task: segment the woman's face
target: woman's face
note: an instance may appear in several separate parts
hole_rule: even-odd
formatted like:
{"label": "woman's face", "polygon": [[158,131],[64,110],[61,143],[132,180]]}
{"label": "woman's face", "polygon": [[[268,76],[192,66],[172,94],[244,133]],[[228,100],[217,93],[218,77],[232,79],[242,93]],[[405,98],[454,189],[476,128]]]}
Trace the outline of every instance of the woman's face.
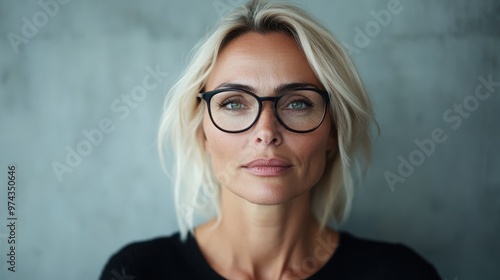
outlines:
{"label": "woman's face", "polygon": [[[320,127],[310,133],[295,133],[287,130],[279,123],[274,114],[272,102],[263,102],[261,114],[258,120],[251,129],[240,133],[226,133],[214,126],[205,108],[203,126],[205,137],[205,147],[211,158],[213,170],[221,185],[241,198],[253,203],[269,205],[281,204],[309,191],[319,180],[323,173],[328,151],[336,147],[336,140],[329,114],[328,113]],[[276,94],[275,89],[287,84],[298,83],[307,83],[323,89],[305,57],[291,36],[280,33],[260,34],[251,32],[234,39],[220,52],[214,68],[207,81],[206,92],[222,87],[226,84],[237,84],[252,88],[257,96],[272,96]]]}

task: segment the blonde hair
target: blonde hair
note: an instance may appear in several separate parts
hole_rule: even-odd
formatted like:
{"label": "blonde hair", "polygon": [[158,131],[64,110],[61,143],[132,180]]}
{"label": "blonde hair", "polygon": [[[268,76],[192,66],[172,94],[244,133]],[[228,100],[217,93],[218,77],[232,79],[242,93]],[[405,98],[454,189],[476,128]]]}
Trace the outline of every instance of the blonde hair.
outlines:
{"label": "blonde hair", "polygon": [[[311,202],[313,214],[319,220],[322,230],[331,217],[337,226],[346,218],[350,210],[353,196],[353,177],[351,173],[353,167],[364,160],[368,164],[370,160],[371,143],[370,138],[370,125],[375,122],[370,102],[367,96],[362,82],[351,60],[339,41],[324,27],[303,10],[291,4],[263,1],[250,1],[249,3],[236,9],[223,18],[213,32],[195,47],[190,63],[178,81],[173,85],[166,98],[158,136],[158,145],[163,164],[165,142],[168,141],[174,154],[174,198],[181,237],[184,241],[189,230],[193,234],[195,214],[205,214],[217,216],[220,222],[221,214],[219,202],[220,186],[212,171],[208,156],[204,149],[202,124],[203,116],[203,105],[195,96],[203,89],[220,51],[231,40],[248,32],[266,33],[275,32],[286,33],[295,39],[321,83],[328,92],[331,102],[331,112],[338,139],[338,148],[328,155],[324,173],[318,183],[311,191]],[[357,157],[359,150],[361,157]]]}

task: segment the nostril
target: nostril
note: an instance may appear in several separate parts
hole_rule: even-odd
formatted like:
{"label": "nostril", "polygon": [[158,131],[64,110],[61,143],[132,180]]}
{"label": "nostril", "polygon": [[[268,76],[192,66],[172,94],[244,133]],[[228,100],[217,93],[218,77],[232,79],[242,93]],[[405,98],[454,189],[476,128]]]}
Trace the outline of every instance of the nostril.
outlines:
{"label": "nostril", "polygon": [[269,138],[263,137],[258,137],[256,140],[257,143],[260,144],[262,143],[266,145],[273,144],[277,145],[279,142],[278,138],[274,137],[270,138],[270,140],[266,140]]}

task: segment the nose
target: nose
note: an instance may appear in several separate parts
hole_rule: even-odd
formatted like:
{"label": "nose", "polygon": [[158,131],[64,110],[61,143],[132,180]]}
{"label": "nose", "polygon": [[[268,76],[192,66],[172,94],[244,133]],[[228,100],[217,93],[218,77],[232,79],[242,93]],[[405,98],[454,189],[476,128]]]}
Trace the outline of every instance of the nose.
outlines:
{"label": "nose", "polygon": [[269,145],[273,144],[278,146],[282,141],[281,130],[282,132],[281,126],[274,113],[273,108],[273,102],[263,102],[260,116],[259,117],[253,128],[254,133],[253,137],[254,139],[254,143],[259,144]]}

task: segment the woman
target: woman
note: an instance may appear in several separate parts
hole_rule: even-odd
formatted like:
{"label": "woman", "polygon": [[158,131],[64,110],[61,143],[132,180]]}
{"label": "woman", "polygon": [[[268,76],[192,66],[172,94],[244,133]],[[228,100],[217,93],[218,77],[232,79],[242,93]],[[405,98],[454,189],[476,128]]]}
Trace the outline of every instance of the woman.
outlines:
{"label": "woman", "polygon": [[[375,123],[370,103],[359,77],[347,54],[329,32],[302,10],[292,5],[253,1],[228,15],[215,30],[197,49],[187,70],[168,95],[159,135],[161,152],[165,138],[169,136],[175,154],[175,196],[180,232],[171,236],[129,245],[111,257],[100,278],[107,280],[124,273],[135,279],[428,279],[440,279],[435,268],[406,246],[364,240],[326,226],[327,221],[343,222],[351,205],[353,190],[351,172],[358,150],[367,161],[370,150],[370,125]],[[194,227],[194,217],[200,214],[212,214],[213,219]]]}

